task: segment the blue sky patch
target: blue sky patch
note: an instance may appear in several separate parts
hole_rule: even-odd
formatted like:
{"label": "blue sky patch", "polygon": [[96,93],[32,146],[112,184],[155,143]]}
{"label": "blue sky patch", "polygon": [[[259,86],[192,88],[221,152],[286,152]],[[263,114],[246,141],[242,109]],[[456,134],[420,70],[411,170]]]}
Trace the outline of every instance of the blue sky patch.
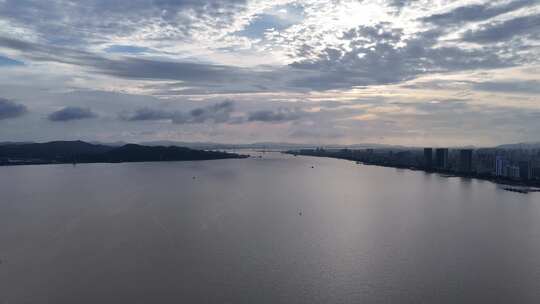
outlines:
{"label": "blue sky patch", "polygon": [[0,67],[5,66],[20,66],[24,65],[24,63],[20,61],[16,60],[0,55]]}
{"label": "blue sky patch", "polygon": [[149,52],[151,52],[151,49],[145,47],[141,47],[129,45],[113,45],[106,48],[105,51],[109,53],[120,53],[137,54]]}
{"label": "blue sky patch", "polygon": [[294,24],[289,22],[274,15],[262,14],[255,19],[243,30],[236,33],[241,36],[252,38],[263,38],[265,31],[273,28],[279,31],[283,30],[290,26]]}
{"label": "blue sky patch", "polygon": [[272,28],[279,31],[284,30],[291,26],[300,22],[303,14],[303,8],[299,6],[289,5],[285,5],[283,6],[275,6],[272,10],[262,14],[257,15],[243,30],[236,33],[237,35],[252,38],[264,38],[264,32]]}

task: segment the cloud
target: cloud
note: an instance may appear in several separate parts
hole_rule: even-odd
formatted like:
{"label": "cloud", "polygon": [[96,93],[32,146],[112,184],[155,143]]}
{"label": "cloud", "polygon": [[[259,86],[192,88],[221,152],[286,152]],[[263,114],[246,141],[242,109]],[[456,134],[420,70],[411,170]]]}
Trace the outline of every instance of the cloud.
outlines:
{"label": "cloud", "polygon": [[445,13],[435,14],[421,19],[422,21],[442,26],[454,25],[474,21],[483,21],[521,8],[538,4],[537,0],[518,0],[514,1],[511,1],[501,5],[494,5],[490,3],[475,4],[459,7]]}
{"label": "cloud", "polygon": [[[406,35],[404,29],[394,27],[390,23],[384,22],[370,26],[359,26],[342,34],[342,39],[348,43],[338,47],[328,47],[320,51],[316,57],[297,61],[285,66],[259,66],[250,68],[210,63],[166,60],[153,58],[129,57],[110,58],[86,51],[63,47],[51,46],[4,37],[0,37],[0,46],[23,52],[25,56],[32,60],[69,64],[84,67],[87,71],[125,79],[162,82],[153,85],[156,95],[184,95],[236,93],[250,93],[280,91],[293,91],[346,89],[356,86],[383,85],[409,80],[424,74],[482,69],[490,69],[513,66],[519,62],[514,51],[502,48],[466,49],[455,46],[439,46],[439,39],[445,32],[441,30],[431,30],[420,32],[413,36]],[[310,46],[305,44],[306,50],[297,52],[309,52]],[[174,81],[175,83],[163,83],[163,81]]]}
{"label": "cloud", "polygon": [[0,120],[14,118],[19,117],[27,113],[28,112],[27,107],[21,104],[18,104],[10,100],[4,98],[0,98]]}
{"label": "cloud", "polygon": [[127,121],[145,121],[168,120],[176,124],[199,124],[207,122],[218,123],[225,123],[231,121],[231,114],[234,109],[234,103],[231,101],[225,101],[216,104],[193,109],[187,112],[179,111],[166,111],[148,108],[142,108],[137,110],[133,113],[124,113],[120,114],[120,118]]}
{"label": "cloud", "polygon": [[401,9],[405,7],[410,4],[410,3],[415,0],[389,0],[389,5],[390,5],[396,8]]}
{"label": "cloud", "polygon": [[51,46],[0,36],[0,47],[8,48],[22,52],[28,58],[34,61],[67,64],[85,68],[88,72],[95,73],[127,79],[151,81],[179,81],[181,85],[176,85],[166,84],[159,86],[169,92],[180,94],[187,94],[181,90],[186,88],[197,93],[232,92],[254,92],[261,91],[260,84],[281,78],[277,72],[268,68],[247,68],[207,63],[179,61],[130,57],[110,58],[85,51],[65,47]]}
{"label": "cloud", "polygon": [[521,38],[529,36],[533,37],[537,39],[540,38],[540,14],[535,15],[531,15],[519,17],[501,22],[491,22],[487,25],[483,25],[480,29],[474,30],[469,30],[465,32],[462,39],[467,42],[486,43],[490,43],[509,40],[515,37],[519,37]]}
{"label": "cloud", "polygon": [[26,32],[35,32],[49,43],[66,45],[83,44],[88,44],[94,41],[102,41],[112,37],[129,37],[137,35],[157,40],[174,39],[185,39],[189,37],[191,32],[201,27],[205,27],[229,24],[235,15],[244,10],[246,4],[244,0],[140,0],[118,1],[94,0],[77,1],[65,0],[49,0],[45,3],[40,0],[5,0],[0,2],[0,18],[20,28],[24,28]]}
{"label": "cloud", "polygon": [[[513,139],[519,136],[518,128],[539,126],[532,119],[539,106],[529,94],[538,94],[538,73],[524,68],[536,69],[540,66],[538,17],[540,5],[537,0],[474,0],[446,1],[386,0],[119,0],[115,1],[99,0],[0,0],[0,91],[11,98],[21,100],[33,111],[60,108],[78,99],[78,105],[89,105],[98,113],[121,113],[119,119],[103,119],[70,125],[73,131],[92,140],[96,138],[139,140],[137,136],[173,139],[239,141],[244,140],[322,138],[331,141],[341,133],[340,140],[352,142],[381,136],[403,142],[411,138],[463,138],[472,132],[471,138]],[[66,135],[45,119],[47,111],[12,121],[13,127],[2,131],[5,138],[52,139]],[[484,105],[506,105],[509,115]],[[495,118],[505,121],[509,131],[500,128]],[[462,102],[442,102],[456,98],[471,98]],[[14,60],[21,63],[15,68],[7,68]],[[421,105],[390,104],[394,101]],[[488,94],[484,92],[500,92],[509,94]],[[232,99],[234,103],[217,102]]]}
{"label": "cloud", "polygon": [[120,119],[127,121],[155,121],[164,120],[169,121],[175,124],[197,124],[208,123],[219,124],[223,123],[232,124],[239,124],[251,122],[279,123],[297,120],[308,115],[307,113],[299,109],[294,109],[280,108],[276,110],[263,110],[249,111],[243,115],[232,116],[235,109],[235,102],[227,100],[222,102],[202,107],[195,108],[188,111],[168,111],[150,108],[141,108],[131,113],[120,113]]}
{"label": "cloud", "polygon": [[275,111],[269,110],[262,110],[248,113],[248,121],[253,122],[257,121],[262,122],[278,123],[292,121],[300,119],[303,116],[307,114],[299,110],[291,110],[289,109],[281,108]]}
{"label": "cloud", "polygon": [[502,59],[496,49],[467,49],[451,46],[437,46],[439,39],[443,32],[439,30],[430,30],[418,33],[412,39],[406,36],[403,29],[393,27],[386,22],[372,26],[361,26],[344,33],[344,38],[349,41],[346,46],[339,48],[327,48],[315,59],[305,60],[293,63],[292,67],[301,70],[313,71],[313,75],[293,80],[293,85],[315,89],[349,88],[353,86],[362,86],[392,84],[412,79],[424,74],[482,69],[491,69],[511,66],[516,64],[511,56]]}
{"label": "cloud", "polygon": [[68,121],[85,119],[94,118],[98,116],[88,108],[72,107],[66,107],[48,115],[48,120],[55,122],[64,122]]}
{"label": "cloud", "polygon": [[186,113],[180,112],[175,113],[171,121],[176,124],[194,124],[207,122],[220,123],[225,123],[231,120],[231,114],[234,109],[234,103],[231,101],[224,101],[210,106],[199,108],[194,109]]}
{"label": "cloud", "polygon": [[105,49],[106,52],[111,53],[119,53],[136,54],[152,52],[152,50],[148,48],[129,45],[111,45]]}
{"label": "cloud", "polygon": [[476,83],[472,86],[475,90],[491,92],[516,93],[535,94],[540,95],[540,81],[534,80],[524,81],[520,81],[510,80],[508,81],[493,81]]}
{"label": "cloud", "polygon": [[164,120],[168,120],[172,119],[175,114],[171,112],[164,111],[145,107],[138,109],[133,113],[121,113],[120,118],[127,121],[147,121]]}

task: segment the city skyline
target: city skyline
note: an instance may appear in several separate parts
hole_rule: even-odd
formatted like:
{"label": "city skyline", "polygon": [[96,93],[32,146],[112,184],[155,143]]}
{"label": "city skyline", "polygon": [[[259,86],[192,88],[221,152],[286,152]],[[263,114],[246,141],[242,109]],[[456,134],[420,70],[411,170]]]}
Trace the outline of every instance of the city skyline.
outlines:
{"label": "city skyline", "polygon": [[[415,170],[422,170],[429,173],[437,173],[447,177],[460,177],[487,180],[504,185],[515,184],[522,186],[540,186],[540,147],[526,149],[516,148],[512,149],[504,148],[481,148],[477,149],[465,148],[440,148],[426,147],[422,149],[393,148],[363,149],[339,149],[333,148],[299,149],[287,151],[288,154],[335,158],[355,161],[359,164]],[[517,189],[518,192],[528,193],[528,189]],[[508,188],[513,192],[516,188]]]}
{"label": "city skyline", "polygon": [[540,141],[536,132],[540,128],[540,47],[540,4],[533,0],[477,1],[314,0],[246,1],[238,0],[216,1],[159,0],[107,1],[29,0],[25,1],[3,0],[0,4],[0,141],[35,141],[68,140],[141,142],[159,140],[190,142],[248,143],[265,141],[316,144],[344,144],[375,143],[422,147],[463,146],[487,147],[510,143]]}

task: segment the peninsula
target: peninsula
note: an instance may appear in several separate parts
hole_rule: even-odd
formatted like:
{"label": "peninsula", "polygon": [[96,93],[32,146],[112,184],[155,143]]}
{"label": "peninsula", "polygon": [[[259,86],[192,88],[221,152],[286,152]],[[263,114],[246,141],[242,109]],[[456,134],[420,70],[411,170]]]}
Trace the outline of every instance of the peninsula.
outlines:
{"label": "peninsula", "polygon": [[147,146],[135,144],[127,144],[117,147],[99,144],[93,144],[81,141],[54,141],[45,143],[10,143],[0,144],[0,166],[13,165],[48,164],[79,163],[106,163],[139,162],[180,161],[211,160],[220,159],[247,158],[248,156],[232,153],[190,149],[190,148],[170,146]]}

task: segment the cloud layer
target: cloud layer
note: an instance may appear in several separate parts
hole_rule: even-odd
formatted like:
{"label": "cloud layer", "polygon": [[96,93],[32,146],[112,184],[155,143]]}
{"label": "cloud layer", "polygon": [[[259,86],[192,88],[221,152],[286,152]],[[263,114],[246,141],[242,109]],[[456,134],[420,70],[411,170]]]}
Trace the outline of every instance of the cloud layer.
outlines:
{"label": "cloud layer", "polygon": [[[119,140],[131,135],[134,140],[173,139],[235,141],[239,140],[326,141],[356,142],[367,141],[430,143],[442,138],[450,142],[472,141],[487,143],[534,140],[535,134],[522,130],[536,126],[540,76],[540,3],[535,0],[458,0],[454,1],[408,0],[136,0],[129,1],[5,0],[0,2],[0,89],[5,99],[0,99],[0,119],[13,128],[0,127],[0,139],[53,139],[64,134],[60,122],[99,117],[81,124],[73,124],[74,133],[90,139]],[[474,136],[468,136],[471,126],[475,128]],[[24,100],[24,106],[10,100]]]}
{"label": "cloud layer", "polygon": [[235,102],[228,100],[222,102],[202,107],[195,108],[185,112],[177,110],[175,111],[170,111],[148,108],[140,108],[131,113],[122,113],[118,116],[123,120],[130,121],[169,121],[175,124],[201,124],[209,122],[216,124],[221,124],[225,123],[234,124],[239,124],[251,122],[281,123],[300,119],[305,114],[297,109],[293,110],[285,108],[280,108],[276,110],[262,110],[245,113],[238,115],[233,115],[235,108]]}

